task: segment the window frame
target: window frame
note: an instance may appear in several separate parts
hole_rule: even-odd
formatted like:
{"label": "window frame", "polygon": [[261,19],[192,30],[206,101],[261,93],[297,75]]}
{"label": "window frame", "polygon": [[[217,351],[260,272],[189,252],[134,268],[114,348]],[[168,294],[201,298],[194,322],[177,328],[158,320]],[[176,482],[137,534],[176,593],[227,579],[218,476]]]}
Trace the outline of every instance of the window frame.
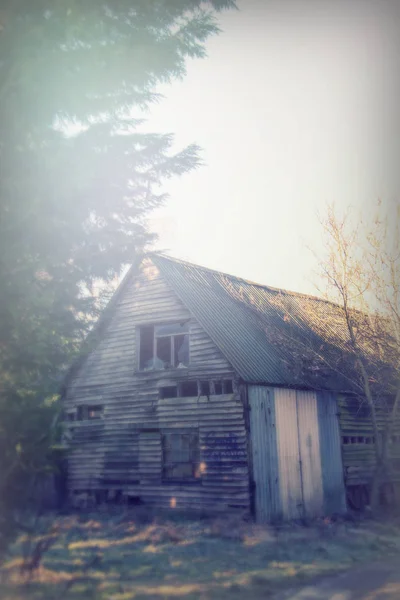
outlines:
{"label": "window frame", "polygon": [[[186,335],[188,336],[188,364],[182,368],[188,368],[190,364],[190,320],[186,319],[182,321],[165,322],[147,323],[139,324],[136,329],[137,337],[137,370],[141,372],[154,371],[168,371],[174,369],[181,369],[177,365],[173,364],[168,368],[157,368],[155,364],[157,357],[157,340],[170,337],[170,354],[172,361],[175,361],[175,337]],[[153,362],[153,366],[148,369],[144,368],[141,364],[141,330],[146,327],[153,327],[153,353],[152,358]],[[156,335],[156,327],[179,325],[183,325],[187,325],[187,330],[182,333],[173,333],[162,335]]]}
{"label": "window frame", "polygon": [[[163,484],[202,484],[202,479],[200,469],[201,460],[200,455],[200,440],[199,429],[194,429],[164,430],[160,431],[161,437],[161,478]],[[194,436],[196,439],[196,447],[194,453],[194,460],[184,461],[166,461],[166,450],[171,449],[166,447],[166,438],[171,435],[190,436]],[[192,466],[192,475],[187,477],[183,476],[179,477],[166,475],[166,470],[178,465],[186,465],[188,464]],[[192,459],[193,457],[192,452],[189,440],[189,454]],[[196,477],[196,473],[200,474]]]}

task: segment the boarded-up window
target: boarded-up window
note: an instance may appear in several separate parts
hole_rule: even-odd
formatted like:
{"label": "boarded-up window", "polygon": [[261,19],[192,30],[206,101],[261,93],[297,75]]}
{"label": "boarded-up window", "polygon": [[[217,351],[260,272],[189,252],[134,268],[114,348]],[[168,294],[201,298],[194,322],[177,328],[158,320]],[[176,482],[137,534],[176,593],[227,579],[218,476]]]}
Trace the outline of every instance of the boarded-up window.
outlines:
{"label": "boarded-up window", "polygon": [[198,432],[174,433],[164,433],[162,437],[163,459],[163,479],[168,480],[181,480],[196,479],[199,475],[199,439]]}

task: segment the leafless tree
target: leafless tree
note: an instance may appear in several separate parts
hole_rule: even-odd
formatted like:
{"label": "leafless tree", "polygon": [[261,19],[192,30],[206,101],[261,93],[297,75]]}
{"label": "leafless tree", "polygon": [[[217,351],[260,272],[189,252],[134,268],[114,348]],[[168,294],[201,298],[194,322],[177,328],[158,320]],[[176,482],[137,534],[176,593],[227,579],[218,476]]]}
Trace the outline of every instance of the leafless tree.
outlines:
{"label": "leafless tree", "polygon": [[[360,217],[355,224],[348,213],[339,218],[333,206],[328,207],[327,214],[321,221],[327,254],[319,259],[319,267],[327,296],[338,304],[345,322],[348,347],[355,360],[355,369],[353,377],[353,387],[361,393],[370,410],[372,428],[374,433],[376,466],[371,486],[371,506],[373,510],[378,506],[380,488],[383,481],[390,477],[390,444],[400,405],[400,228],[400,205],[389,214],[384,212],[382,203],[378,202],[376,213],[371,224]],[[377,416],[384,411],[383,423]]]}

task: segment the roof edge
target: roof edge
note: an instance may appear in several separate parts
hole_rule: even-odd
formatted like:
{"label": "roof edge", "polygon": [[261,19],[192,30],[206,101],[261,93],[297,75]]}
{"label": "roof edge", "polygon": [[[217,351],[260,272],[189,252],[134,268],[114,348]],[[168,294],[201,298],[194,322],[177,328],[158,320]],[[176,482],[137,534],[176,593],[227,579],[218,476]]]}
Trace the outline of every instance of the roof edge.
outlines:
{"label": "roof edge", "polygon": [[198,269],[228,277],[237,281],[273,292],[281,293],[285,295],[296,297],[306,298],[319,301],[336,307],[340,307],[339,304],[319,296],[278,288],[264,284],[259,283],[215,269],[207,267],[188,261],[174,257],[162,252],[153,251],[145,255],[151,258],[153,256],[183,265],[187,265]]}

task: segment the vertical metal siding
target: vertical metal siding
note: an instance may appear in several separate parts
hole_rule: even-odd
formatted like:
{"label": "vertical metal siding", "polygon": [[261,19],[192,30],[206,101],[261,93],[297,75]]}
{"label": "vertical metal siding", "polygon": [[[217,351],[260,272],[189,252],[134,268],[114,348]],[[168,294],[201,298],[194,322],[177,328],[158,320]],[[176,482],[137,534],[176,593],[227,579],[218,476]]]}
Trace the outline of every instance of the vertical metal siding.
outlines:
{"label": "vertical metal siding", "polygon": [[340,434],[337,413],[337,400],[334,394],[309,392],[280,388],[273,388],[249,385],[250,431],[252,443],[253,465],[253,474],[256,486],[255,491],[256,517],[258,521],[267,522],[282,519],[286,520],[320,516],[324,514],[345,513],[346,507],[341,455]]}
{"label": "vertical metal siding", "polygon": [[275,388],[274,392],[275,402],[276,425],[280,488],[281,503],[283,515],[285,519],[297,519],[303,517],[303,505],[300,460],[300,449],[298,432],[298,428],[296,391],[294,390],[279,388]]}
{"label": "vertical metal siding", "polygon": [[322,516],[324,512],[324,499],[321,462],[320,449],[320,438],[316,392],[296,391],[299,439],[301,467],[302,489],[304,508],[304,515],[310,518]]}
{"label": "vertical metal siding", "polygon": [[325,514],[342,514],[346,512],[346,501],[340,438],[337,397],[335,394],[327,392],[318,392],[317,396],[318,404],[318,416],[320,432],[320,439],[322,472],[324,495],[324,510]]}
{"label": "vertical metal siding", "polygon": [[269,522],[278,520],[282,518],[282,514],[279,487],[279,475],[277,451],[274,398],[274,389],[262,386],[255,386],[249,385],[248,394],[250,409],[250,432],[252,444],[253,466],[253,474],[255,485],[256,520],[260,522]]}

